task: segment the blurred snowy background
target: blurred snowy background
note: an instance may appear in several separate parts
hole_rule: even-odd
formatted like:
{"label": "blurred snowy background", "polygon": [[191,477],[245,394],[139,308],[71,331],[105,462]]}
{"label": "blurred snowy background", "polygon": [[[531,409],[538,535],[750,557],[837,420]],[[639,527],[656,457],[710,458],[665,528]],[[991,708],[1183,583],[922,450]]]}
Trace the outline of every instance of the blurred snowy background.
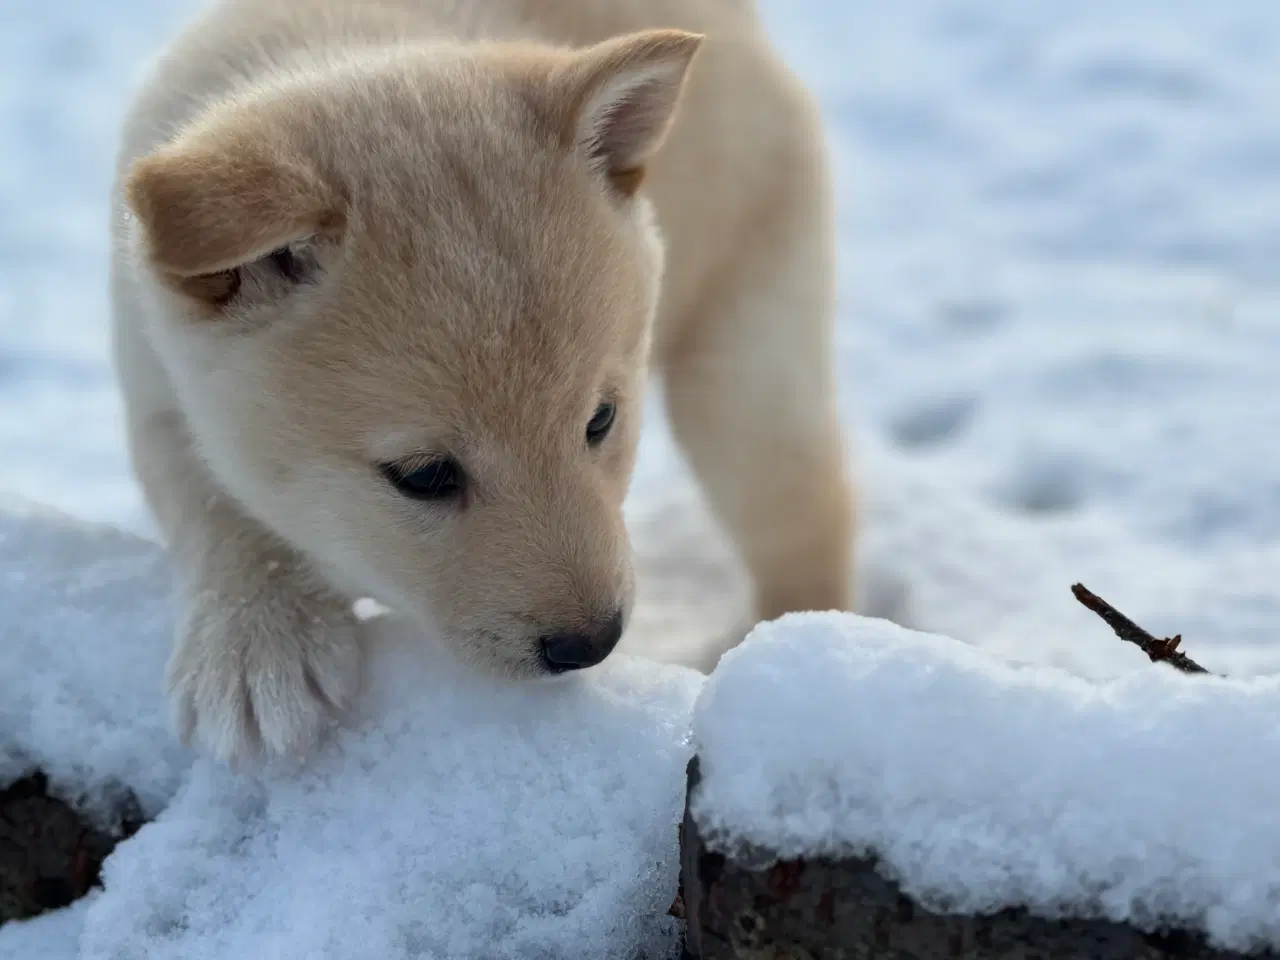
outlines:
{"label": "blurred snowy background", "polygon": [[[1068,5],[916,0],[891,5],[849,0],[765,0],[761,6],[779,45],[824,104],[838,176],[841,241],[840,365],[863,496],[862,588],[870,609],[1029,658],[1054,660],[1084,674],[1109,674],[1138,664],[1072,601],[1067,586],[1080,579],[1156,631],[1180,632],[1208,665],[1241,674],[1280,667],[1280,456],[1272,452],[1280,429],[1280,125],[1280,8],[1264,0],[1211,4],[1181,0],[1086,0]],[[145,60],[193,9],[192,0],[0,0],[0,491],[17,492],[79,515],[146,531],[149,525],[127,466],[109,362],[105,288],[107,195],[119,116]],[[665,637],[655,645],[671,657],[734,619],[734,609],[706,601],[726,574],[659,417],[652,417],[631,503],[649,575],[647,622]]]}

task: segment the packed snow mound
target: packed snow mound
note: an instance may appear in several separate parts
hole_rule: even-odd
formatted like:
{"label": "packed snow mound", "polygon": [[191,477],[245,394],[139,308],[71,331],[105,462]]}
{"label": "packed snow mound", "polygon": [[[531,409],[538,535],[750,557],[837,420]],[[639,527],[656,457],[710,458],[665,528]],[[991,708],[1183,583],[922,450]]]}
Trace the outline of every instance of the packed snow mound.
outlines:
{"label": "packed snow mound", "polygon": [[690,713],[703,678],[692,671],[616,655],[600,668],[558,682],[518,683],[476,674],[410,626],[382,616],[363,621],[367,686],[355,711],[309,763],[238,776],[177,746],[169,729],[162,682],[172,626],[169,575],[159,546],[109,528],[85,524],[22,502],[8,501],[0,511],[0,610],[5,610],[4,656],[0,658],[0,786],[39,766],[62,794],[109,803],[120,785],[132,789],[156,821],[119,846],[104,867],[105,889],[69,910],[0,928],[0,958],[42,956],[203,960],[244,956],[297,957],[613,956],[664,960],[675,951],[676,922],[665,915],[679,878],[676,827],[682,811]]}
{"label": "packed snow mound", "polygon": [[1280,943],[1280,677],[1242,681],[1183,675],[1160,665],[1100,685],[1047,667],[1017,666],[953,640],[847,614],[797,614],[756,628],[743,645],[727,654],[699,697],[692,732],[704,779],[692,798],[693,813],[714,846],[756,845],[785,856],[876,854],[906,892],[933,906],[964,913],[1024,904],[1040,915],[1094,915],[1147,927],[1162,921],[1203,930],[1220,946],[1235,950]]}
{"label": "packed snow mound", "polygon": [[118,848],[104,867],[105,891],[88,909],[82,949],[83,959],[214,960],[237,957],[309,960],[324,956],[406,958],[591,956],[662,960],[676,952],[676,922],[665,915],[678,884],[677,826],[682,812],[689,717],[702,677],[690,670],[617,657],[580,676],[538,685],[483,677],[461,666],[411,628],[387,619],[365,620],[368,687],[356,713],[303,770],[238,777],[202,759],[162,816]]}
{"label": "packed snow mound", "polygon": [[122,786],[134,792],[146,815],[154,815],[173,794],[190,758],[171,735],[163,695],[163,670],[171,643],[170,579],[163,550],[155,544],[104,525],[87,524],[24,501],[11,498],[0,501],[0,643],[0,787],[9,784],[37,766],[47,774],[55,792],[108,816]]}

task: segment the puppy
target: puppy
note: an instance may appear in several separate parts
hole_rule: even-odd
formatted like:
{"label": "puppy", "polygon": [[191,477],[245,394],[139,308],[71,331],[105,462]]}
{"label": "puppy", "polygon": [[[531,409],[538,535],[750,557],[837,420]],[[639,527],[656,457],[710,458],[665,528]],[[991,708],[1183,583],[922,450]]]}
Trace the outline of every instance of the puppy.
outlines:
{"label": "puppy", "polygon": [[180,735],[224,760],[306,752],[359,686],[352,601],[372,596],[439,632],[466,660],[514,676],[547,676],[596,665],[619,641],[633,598],[633,573],[621,508],[631,475],[650,361],[660,371],[674,433],[754,580],[757,618],[849,605],[852,505],[833,393],[833,234],[827,160],[814,104],[771,50],[751,3],[741,0],[218,0],[156,62],[125,121],[112,213],[114,346],[134,466],[176,564],[181,612],[167,679]]}

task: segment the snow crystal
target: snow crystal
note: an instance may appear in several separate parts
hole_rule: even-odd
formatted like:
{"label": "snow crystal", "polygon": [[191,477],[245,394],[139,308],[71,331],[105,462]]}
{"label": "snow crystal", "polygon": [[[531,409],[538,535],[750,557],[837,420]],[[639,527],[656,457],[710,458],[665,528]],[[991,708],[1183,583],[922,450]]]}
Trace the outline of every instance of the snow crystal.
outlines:
{"label": "snow crystal", "polygon": [[170,734],[162,690],[164,665],[171,642],[170,582],[163,551],[155,544],[105,526],[83,523],[13,498],[0,503],[0,608],[3,612],[0,665],[0,787],[36,767],[44,770],[57,794],[87,802],[90,809],[109,816],[120,786],[132,789],[146,814],[155,814],[173,792],[190,759]]}
{"label": "snow crystal", "polygon": [[513,683],[480,676],[461,666],[405,625],[376,618],[366,622],[370,685],[357,715],[302,772],[235,778],[222,767],[199,760],[179,794],[158,819],[117,849],[104,868],[105,891],[89,909],[82,957],[205,960],[249,956],[288,960],[324,956],[429,957],[645,957],[661,960],[672,953],[676,927],[666,913],[678,885],[677,825],[683,805],[688,719],[702,677],[690,670],[617,657],[579,677],[548,684]]}
{"label": "snow crystal", "polygon": [[1145,926],[1162,920],[1202,929],[1225,948],[1245,949],[1259,941],[1280,946],[1280,680],[1191,677],[1154,665],[1100,685],[1047,667],[1014,665],[957,641],[851,615],[798,613],[759,627],[710,677],[694,711],[693,734],[704,779],[693,799],[694,814],[717,847],[745,843],[789,856],[875,852],[906,891],[930,904],[965,913],[1023,904],[1043,915],[1092,913]]}

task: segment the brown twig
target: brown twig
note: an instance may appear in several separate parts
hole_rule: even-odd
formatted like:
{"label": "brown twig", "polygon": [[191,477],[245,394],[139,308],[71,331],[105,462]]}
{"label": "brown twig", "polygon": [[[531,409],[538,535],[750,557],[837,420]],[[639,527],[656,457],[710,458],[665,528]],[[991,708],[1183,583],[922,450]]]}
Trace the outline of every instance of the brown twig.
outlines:
{"label": "brown twig", "polygon": [[1182,638],[1180,634],[1170,638],[1160,639],[1152,635],[1121,613],[1113,606],[1077,582],[1071,589],[1077,600],[1104,620],[1121,639],[1139,646],[1153,662],[1164,662],[1185,673],[1201,673],[1206,674],[1210,672],[1177,650]]}

